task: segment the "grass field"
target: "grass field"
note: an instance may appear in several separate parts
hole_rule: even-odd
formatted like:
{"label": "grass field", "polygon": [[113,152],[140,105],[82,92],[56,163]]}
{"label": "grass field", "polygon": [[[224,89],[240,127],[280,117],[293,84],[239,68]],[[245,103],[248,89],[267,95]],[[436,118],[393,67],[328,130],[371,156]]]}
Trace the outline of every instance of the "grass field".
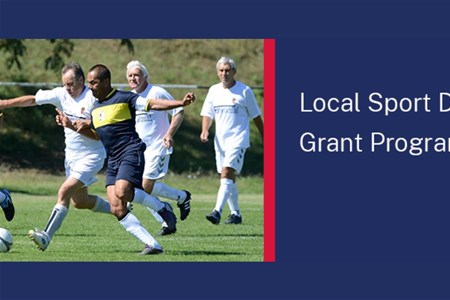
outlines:
{"label": "grass field", "polygon": [[[86,210],[77,210],[72,207],[61,228],[57,233],[46,251],[42,252],[36,249],[34,243],[27,238],[27,231],[37,226],[42,229],[45,225],[56,200],[56,190],[64,178],[58,175],[52,175],[29,172],[13,171],[1,173],[0,180],[2,187],[10,189],[16,209],[16,216],[12,222],[7,222],[2,215],[0,219],[0,226],[8,229],[14,237],[13,249],[7,253],[0,253],[0,261],[5,262],[25,261],[30,262],[65,262],[78,261],[85,262],[94,261],[99,262],[122,261],[189,262],[214,262],[263,261],[263,211],[262,178],[258,177],[241,178],[240,191],[240,203],[243,214],[243,225],[213,225],[205,219],[205,215],[211,211],[214,205],[218,183],[216,176],[196,178],[192,174],[168,176],[166,182],[175,186],[182,186],[193,193],[191,213],[185,221],[178,220],[177,233],[169,236],[158,236],[159,225],[145,208],[139,205],[134,205],[133,212],[164,248],[164,253],[158,255],[142,256],[138,253],[143,249],[143,245],[123,229],[112,215],[96,213]],[[98,181],[90,191],[104,197],[103,179],[101,175]],[[229,209],[225,207],[222,223],[226,218]],[[179,216],[179,210],[172,201],[175,213]]]}
{"label": "grass field", "polygon": [[[175,235],[164,237],[156,236],[160,226],[145,208],[135,205],[134,212],[149,231],[155,235],[164,248],[163,255],[142,257],[137,254],[144,246],[124,230],[113,216],[72,209],[49,247],[44,253],[34,249],[34,245],[26,236],[27,232],[35,226],[43,228],[56,201],[57,190],[65,178],[60,174],[51,174],[30,170],[12,170],[0,164],[0,188],[11,190],[17,213],[13,222],[6,222],[0,212],[0,226],[10,230],[15,239],[11,252],[0,255],[0,261],[263,261],[263,181],[261,175],[257,175],[239,178],[240,203],[243,216],[243,225],[212,225],[204,217],[214,206],[219,181],[217,174],[209,174],[209,169],[214,168],[212,142],[206,145],[200,143],[199,137],[201,121],[200,112],[202,102],[206,95],[207,88],[194,89],[199,103],[187,109],[181,130],[176,135],[176,151],[171,158],[171,166],[178,172],[194,171],[180,175],[169,175],[164,179],[169,185],[189,190],[193,193],[192,212],[186,221],[178,223],[178,230]],[[75,48],[71,56],[63,59],[78,61],[85,69],[97,63],[105,63],[112,71],[112,82],[125,83],[125,66],[131,59],[139,59],[149,67],[152,81],[157,84],[193,84],[206,87],[217,82],[215,64],[222,55],[229,55],[237,61],[239,71],[237,79],[251,86],[263,87],[263,39],[141,39],[133,40],[135,52],[131,53],[118,45],[118,40],[102,39],[74,39]],[[60,160],[56,166],[62,166],[63,152],[63,136],[54,123],[54,110],[44,107],[8,109],[0,137],[1,161],[13,166],[44,169],[48,172],[56,172],[60,168],[48,166]],[[27,50],[22,61],[23,69],[14,68],[7,70],[5,63],[6,55],[0,56],[0,81],[37,82],[60,82],[60,71],[44,70],[44,61],[52,51],[53,45],[46,40],[32,40],[26,40]],[[252,147],[246,154],[247,174],[262,174],[262,143],[254,125],[251,125]],[[0,90],[0,98],[15,97],[36,92],[38,87],[25,88],[2,86]],[[105,197],[104,178],[99,175],[99,182],[90,188],[90,192]],[[254,91],[263,113],[263,90],[259,88]],[[175,97],[183,96],[187,89],[169,89]],[[225,207],[223,220],[228,214],[229,208]]]}

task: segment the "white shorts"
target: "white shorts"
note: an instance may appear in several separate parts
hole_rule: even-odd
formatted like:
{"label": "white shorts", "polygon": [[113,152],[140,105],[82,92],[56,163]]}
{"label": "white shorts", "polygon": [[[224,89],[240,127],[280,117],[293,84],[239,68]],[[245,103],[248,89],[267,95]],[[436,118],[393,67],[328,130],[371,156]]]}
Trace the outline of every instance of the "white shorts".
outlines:
{"label": "white shorts", "polygon": [[157,180],[163,178],[167,174],[169,165],[170,157],[170,155],[159,155],[155,156],[150,153],[145,152],[145,165],[144,169],[143,178],[154,180]]}
{"label": "white shorts", "polygon": [[104,164],[104,158],[95,153],[87,155],[74,157],[66,157],[65,161],[65,165],[66,177],[70,176],[82,182],[86,186],[90,185],[97,181],[96,174],[103,168]]}
{"label": "white shorts", "polygon": [[241,171],[243,166],[246,149],[242,148],[235,148],[226,151],[216,150],[216,164],[217,172],[221,174],[223,166],[224,167],[228,167],[234,169],[236,172],[236,174],[240,174]]}

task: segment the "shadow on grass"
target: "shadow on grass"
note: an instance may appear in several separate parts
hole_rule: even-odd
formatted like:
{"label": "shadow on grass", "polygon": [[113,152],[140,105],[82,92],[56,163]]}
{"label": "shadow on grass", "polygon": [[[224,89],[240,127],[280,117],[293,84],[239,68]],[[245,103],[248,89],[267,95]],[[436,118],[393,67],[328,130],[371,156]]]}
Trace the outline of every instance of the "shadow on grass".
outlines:
{"label": "shadow on grass", "polygon": [[97,252],[98,253],[116,253],[120,252],[125,254],[126,253],[133,254],[137,255],[141,257],[150,256],[150,257],[165,256],[197,256],[201,255],[216,256],[220,256],[247,255],[247,253],[243,252],[235,252],[213,251],[186,251],[168,250],[164,250],[164,252],[160,254],[148,255],[141,255],[139,250],[124,250],[126,251],[120,250],[111,250],[107,251],[103,250],[101,251],[94,251],[93,253]]}
{"label": "shadow on grass", "polygon": [[224,237],[263,237],[263,234],[255,233],[218,233],[216,234],[199,234],[193,235],[183,234],[183,237],[189,237],[189,236],[198,238],[199,237],[219,237],[217,236]]}
{"label": "shadow on grass", "polygon": [[214,256],[218,256],[237,255],[245,255],[248,253],[242,252],[235,252],[215,251],[176,251],[170,250],[166,252],[168,253],[166,254],[176,255],[192,256],[205,255]]}
{"label": "shadow on grass", "polygon": [[101,234],[97,234],[90,232],[88,233],[57,233],[57,236],[64,237],[89,237],[100,236],[104,236]]}
{"label": "shadow on grass", "polygon": [[8,188],[8,191],[11,193],[17,193],[34,196],[50,196],[54,195],[56,200],[57,192],[58,191],[54,192],[52,188],[46,189],[41,189],[43,188],[37,189],[33,189],[12,188]]}

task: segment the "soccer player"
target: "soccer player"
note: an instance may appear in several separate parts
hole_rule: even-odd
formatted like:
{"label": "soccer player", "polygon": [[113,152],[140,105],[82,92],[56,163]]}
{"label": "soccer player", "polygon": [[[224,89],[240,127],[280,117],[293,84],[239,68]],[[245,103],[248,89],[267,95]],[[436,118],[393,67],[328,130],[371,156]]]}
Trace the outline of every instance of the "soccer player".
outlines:
{"label": "soccer player", "polygon": [[[36,245],[42,251],[46,250],[56,232],[61,226],[67,214],[71,200],[74,206],[79,209],[89,209],[95,212],[110,213],[110,206],[108,202],[98,196],[88,194],[88,186],[96,181],[96,174],[102,169],[106,155],[105,150],[101,142],[78,133],[70,125],[64,128],[65,140],[65,166],[66,178],[58,190],[57,202],[53,208],[49,219],[44,230],[35,229],[29,231],[28,236]],[[83,120],[90,117],[90,113],[95,100],[91,92],[84,84],[85,78],[84,73],[80,65],[74,61],[65,65],[61,71],[63,87],[58,87],[51,90],[40,90],[34,95],[28,95],[6,100],[0,101],[0,109],[12,107],[26,107],[38,105],[51,104],[55,106],[60,113],[55,117],[58,123],[71,124],[67,121]]]}
{"label": "soccer player", "polygon": [[12,220],[14,217],[15,213],[15,209],[12,200],[12,198],[9,191],[5,189],[1,189],[3,190],[0,190],[0,205],[2,209],[4,212],[5,217],[8,222]]}
{"label": "soccer player", "polygon": [[[184,111],[181,107],[172,110],[158,111],[151,110],[147,112],[141,111],[136,111],[136,130],[142,140],[146,144],[145,157],[145,165],[143,179],[143,187],[146,192],[156,197],[161,196],[176,201],[180,211],[180,219],[185,220],[190,211],[190,206],[191,194],[189,191],[176,189],[161,182],[156,181],[165,177],[168,171],[170,156],[173,152],[174,136],[183,121]],[[128,83],[133,92],[145,98],[175,100],[164,88],[149,83],[149,74],[147,68],[140,61],[134,60],[128,63],[126,74]],[[166,235],[172,233],[169,229],[164,221],[155,211],[149,208],[156,220],[162,224],[160,235]],[[169,123],[169,116],[171,116],[171,120]]]}
{"label": "soccer player", "polygon": [[[11,221],[14,217],[15,213],[15,209],[12,200],[12,198],[9,191],[5,189],[1,190],[0,191],[0,206],[4,212],[6,220]],[[0,113],[0,127],[2,126],[3,120],[3,113]]]}
{"label": "soccer player", "polygon": [[220,185],[214,210],[206,216],[207,220],[214,224],[220,224],[223,207],[226,201],[231,212],[225,224],[239,224],[243,222],[238,202],[238,191],[236,183],[236,177],[242,170],[246,150],[250,145],[250,136],[249,119],[253,120],[263,140],[263,124],[261,113],[251,88],[241,82],[234,79],[237,69],[233,59],[226,57],[221,57],[216,65],[217,74],[220,82],[210,87],[201,111],[202,121],[202,130],[200,136],[201,142],[206,143],[209,137],[209,129],[215,119],[215,135],[214,142],[217,171],[220,175]]}
{"label": "soccer player", "polygon": [[[111,72],[105,65],[97,64],[90,69],[87,76],[88,85],[97,100],[91,113],[92,127],[92,134],[99,137],[106,149],[107,155],[106,185],[108,198],[111,205],[111,211],[117,218],[120,224],[130,233],[146,245],[141,254],[157,254],[163,251],[162,247],[142,225],[136,217],[127,207],[127,202],[138,203],[156,210],[165,210],[165,214],[160,214],[167,223],[170,228],[176,224],[175,215],[165,208],[164,204],[156,198],[142,191],[142,181],[145,161],[144,156],[145,144],[139,137],[135,129],[136,110],[166,110],[188,105],[195,101],[195,97],[193,93],[186,94],[183,100],[176,100],[148,99],[131,92],[118,91],[111,86]],[[170,215],[175,219],[169,220],[164,215]],[[161,208],[154,208],[161,204]]]}

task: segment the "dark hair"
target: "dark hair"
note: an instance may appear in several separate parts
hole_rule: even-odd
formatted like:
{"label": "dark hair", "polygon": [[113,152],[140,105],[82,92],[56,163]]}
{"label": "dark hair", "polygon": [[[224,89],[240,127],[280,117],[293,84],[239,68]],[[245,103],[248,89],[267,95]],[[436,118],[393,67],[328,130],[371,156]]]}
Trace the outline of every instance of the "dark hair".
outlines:
{"label": "dark hair", "polygon": [[101,64],[97,64],[95,65],[89,69],[89,72],[96,71],[97,73],[97,78],[101,81],[107,79],[111,80],[111,73],[109,69],[105,65]]}
{"label": "dark hair", "polygon": [[84,73],[79,63],[75,62],[70,62],[63,66],[61,73],[63,75],[70,70],[72,70],[74,73],[75,78],[78,79],[83,78],[83,82],[85,79]]}

